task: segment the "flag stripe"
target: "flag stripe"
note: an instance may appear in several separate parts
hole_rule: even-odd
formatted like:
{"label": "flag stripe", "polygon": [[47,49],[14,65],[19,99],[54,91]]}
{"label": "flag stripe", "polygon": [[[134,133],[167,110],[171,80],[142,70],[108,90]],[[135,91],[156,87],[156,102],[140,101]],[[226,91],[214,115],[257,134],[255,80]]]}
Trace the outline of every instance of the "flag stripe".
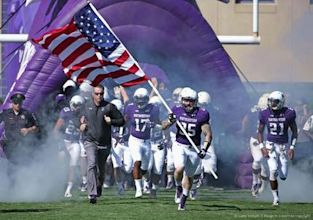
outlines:
{"label": "flag stripe", "polygon": [[147,76],[143,76],[143,77],[138,78],[135,80],[123,83],[124,84],[120,84],[124,87],[129,87],[133,86],[146,82],[148,80]]}
{"label": "flag stripe", "polygon": [[114,65],[115,64],[118,66],[124,65],[123,64],[127,59],[128,61],[129,55],[127,52],[128,51],[124,51],[119,58],[114,61]]}
{"label": "flag stripe", "polygon": [[75,49],[73,53],[72,53],[68,56],[66,57],[62,63],[64,67],[66,67],[70,65],[73,61],[83,53],[92,47],[91,46],[89,43],[85,43],[81,45],[76,49]]}
{"label": "flag stripe", "polygon": [[64,41],[57,45],[56,46],[54,49],[51,49],[52,53],[56,55],[58,55],[65,50],[68,46],[69,45],[70,45],[75,42],[79,39],[83,37],[82,35],[79,35],[75,37],[69,37],[64,40]]}

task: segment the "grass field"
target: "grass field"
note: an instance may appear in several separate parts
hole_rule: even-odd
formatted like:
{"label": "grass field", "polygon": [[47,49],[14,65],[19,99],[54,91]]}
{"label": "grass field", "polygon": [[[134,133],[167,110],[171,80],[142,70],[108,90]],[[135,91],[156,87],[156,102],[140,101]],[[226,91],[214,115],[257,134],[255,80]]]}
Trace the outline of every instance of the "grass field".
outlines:
{"label": "grass field", "polygon": [[114,189],[105,189],[102,197],[98,199],[97,204],[93,205],[87,201],[86,194],[78,192],[70,199],[64,199],[60,201],[50,202],[28,203],[0,203],[0,219],[10,220],[11,219],[17,220],[18,219],[34,220],[39,219],[63,219],[61,220],[74,219],[80,220],[87,219],[126,219],[156,219],[160,220],[169,219],[173,220],[177,219],[181,220],[186,219],[190,220],[215,219],[221,220],[228,219],[313,219],[313,203],[283,203],[278,207],[273,207],[270,202],[262,202],[255,199],[250,196],[250,192],[246,190],[224,190],[211,188],[207,189],[200,189],[199,198],[195,201],[187,200],[186,211],[177,211],[177,206],[173,200],[174,190],[167,191],[163,190],[160,191],[157,199],[151,199],[146,195],[140,199],[135,199],[133,190],[128,190],[123,197],[116,197]]}

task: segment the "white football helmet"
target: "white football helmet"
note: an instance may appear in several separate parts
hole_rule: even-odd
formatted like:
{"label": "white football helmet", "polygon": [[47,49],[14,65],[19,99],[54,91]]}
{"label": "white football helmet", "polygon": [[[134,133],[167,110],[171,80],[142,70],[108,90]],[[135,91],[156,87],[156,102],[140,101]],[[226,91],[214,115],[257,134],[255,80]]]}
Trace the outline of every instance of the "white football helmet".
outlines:
{"label": "white football helmet", "polygon": [[198,94],[198,105],[202,107],[204,107],[208,106],[211,102],[211,97],[208,92],[204,91],[200,91]]}
{"label": "white football helmet", "polygon": [[157,106],[160,106],[162,104],[161,100],[158,96],[154,96],[150,98],[149,103],[153,104]]}
{"label": "white football helmet", "polygon": [[119,111],[122,111],[123,108],[123,104],[121,100],[119,99],[114,99],[110,102],[115,105]]}
{"label": "white football helmet", "polygon": [[91,82],[90,81],[86,81],[86,80],[84,81],[80,84],[79,89],[80,91],[85,93],[89,93],[91,94],[93,90],[93,86],[91,86]]}
{"label": "white football helmet", "polygon": [[180,101],[180,93],[182,90],[182,88],[180,87],[178,87],[174,89],[172,93],[172,99],[174,103],[178,104]]}
{"label": "white football helmet", "polygon": [[76,111],[80,110],[83,105],[85,101],[85,99],[83,97],[79,95],[76,95],[72,97],[70,101],[70,107],[72,111]]}
{"label": "white football helmet", "polygon": [[136,104],[139,109],[142,109],[146,107],[148,103],[149,99],[149,94],[147,90],[148,89],[142,88],[138,88],[135,92],[133,96],[135,104]]}
{"label": "white football helmet", "polygon": [[76,88],[76,83],[72,80],[70,79],[68,80],[64,83],[62,89],[63,87],[63,92],[65,92],[68,87],[71,87]]}
{"label": "white football helmet", "polygon": [[266,109],[268,106],[268,99],[270,94],[268,93],[264,93],[259,99],[258,101],[257,108],[261,110],[261,111]]}
{"label": "white football helmet", "polygon": [[184,107],[187,112],[191,112],[197,105],[197,92],[189,87],[184,87],[186,88],[183,88],[180,94],[180,98],[182,106]]}
{"label": "white football helmet", "polygon": [[285,97],[283,93],[279,91],[275,91],[271,93],[268,98],[268,106],[273,110],[277,110],[281,109],[284,105],[285,101]]}

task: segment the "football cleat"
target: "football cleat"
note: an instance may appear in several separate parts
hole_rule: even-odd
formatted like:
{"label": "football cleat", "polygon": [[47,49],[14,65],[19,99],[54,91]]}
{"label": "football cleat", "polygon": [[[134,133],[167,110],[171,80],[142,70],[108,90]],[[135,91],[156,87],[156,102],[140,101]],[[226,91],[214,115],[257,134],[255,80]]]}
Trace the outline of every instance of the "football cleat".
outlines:
{"label": "football cleat", "polygon": [[108,183],[104,182],[103,184],[103,188],[109,188],[110,186]]}
{"label": "football cleat", "polygon": [[72,195],[70,191],[66,191],[64,195],[65,198],[71,198],[72,196]]}
{"label": "football cleat", "polygon": [[141,198],[143,194],[142,195],[142,190],[136,190],[135,198]]}
{"label": "football cleat", "polygon": [[178,206],[178,210],[181,211],[185,211],[185,204],[183,205],[179,204]]}
{"label": "football cleat", "polygon": [[189,195],[191,200],[196,200],[197,194],[197,189],[193,189],[190,191],[190,195]]}
{"label": "football cleat", "polygon": [[279,200],[274,200],[272,205],[275,206],[279,206]]}
{"label": "football cleat", "polygon": [[184,211],[186,209],[185,204],[186,204],[187,196],[183,195],[182,196],[182,197],[178,206],[178,210],[180,211]]}
{"label": "football cleat", "polygon": [[149,184],[149,182],[144,181],[143,192],[146,194],[150,194],[151,192]]}
{"label": "football cleat", "polygon": [[252,196],[257,197],[259,193],[259,186],[261,185],[257,184],[254,184],[251,189]]}
{"label": "football cleat", "polygon": [[87,190],[87,183],[81,183],[80,190],[82,192],[86,192]]}
{"label": "football cleat", "polygon": [[180,203],[182,192],[182,186],[177,186],[176,188],[175,199],[175,203],[178,204]]}

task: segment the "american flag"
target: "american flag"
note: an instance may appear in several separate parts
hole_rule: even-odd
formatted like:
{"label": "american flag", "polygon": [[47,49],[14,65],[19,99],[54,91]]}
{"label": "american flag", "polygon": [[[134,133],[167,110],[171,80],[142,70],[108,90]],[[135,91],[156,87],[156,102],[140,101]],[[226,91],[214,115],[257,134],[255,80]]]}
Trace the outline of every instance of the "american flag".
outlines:
{"label": "american flag", "polygon": [[148,79],[124,46],[110,29],[110,28],[93,6],[89,3],[74,15],[71,23],[43,35],[41,38],[32,40],[44,48],[49,50],[60,58],[65,74],[79,84],[84,81],[91,82],[91,86],[96,86],[107,78],[112,78],[116,83],[125,87],[136,85],[145,81]]}

